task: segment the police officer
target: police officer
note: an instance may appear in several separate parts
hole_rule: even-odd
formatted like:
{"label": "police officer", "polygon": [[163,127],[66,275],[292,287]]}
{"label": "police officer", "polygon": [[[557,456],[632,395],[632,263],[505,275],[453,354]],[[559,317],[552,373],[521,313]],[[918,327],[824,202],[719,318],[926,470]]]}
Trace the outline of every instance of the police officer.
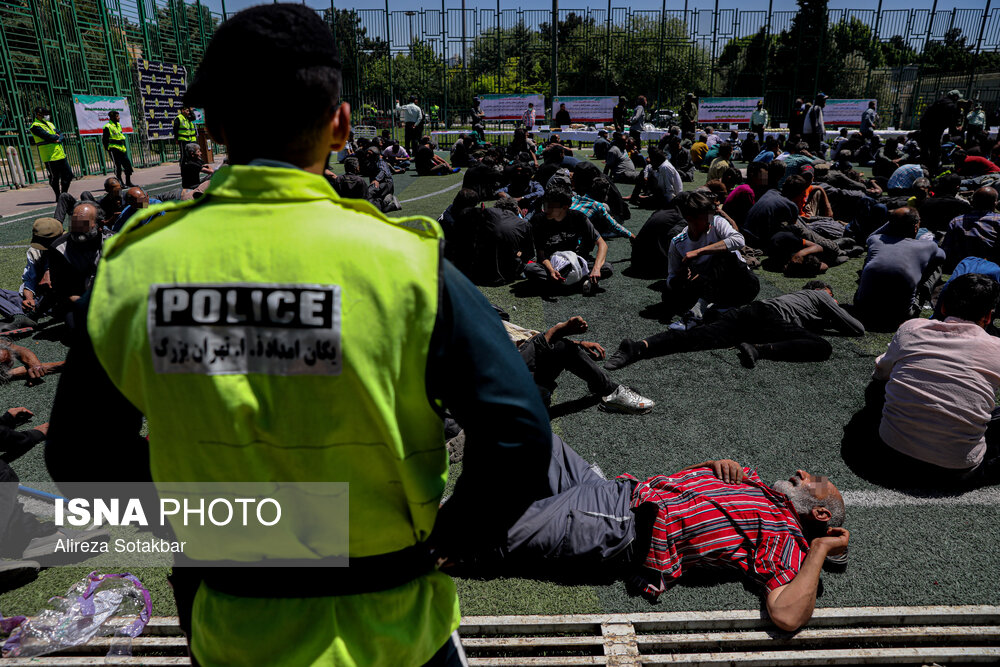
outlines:
{"label": "police officer", "polygon": [[29,129],[33,143],[38,149],[41,160],[44,164],[49,174],[49,183],[53,190],[57,203],[61,193],[68,192],[69,186],[74,177],[66,156],[63,144],[63,137],[57,130],[51,119],[50,111],[43,107],[36,107],[34,111],[34,120]]}
{"label": "police officer", "polygon": [[[87,328],[73,345],[55,402],[46,459],[52,479],[65,484],[89,474],[94,456],[115,458],[115,472],[129,479],[192,481],[349,482],[349,567],[320,569],[173,568],[174,593],[194,658],[202,665],[262,664],[367,665],[462,664],[455,633],[460,617],[455,585],[435,564],[475,545],[505,544],[505,532],[533,500],[550,494],[547,474],[552,438],[545,409],[522,361],[488,302],[441,254],[443,236],[438,224],[422,216],[389,220],[363,201],[341,200],[322,176],[328,155],[344,146],[349,130],[350,107],[339,103],[340,63],[330,29],[313,10],[292,3],[247,8],[218,27],[185,99],[204,109],[206,128],[229,149],[230,164],[216,171],[203,199],[147,208],[107,242],[92,292],[78,303]],[[441,415],[446,408],[466,430],[463,470],[450,499],[439,509],[448,469]],[[259,132],[268,112],[252,102],[262,87],[297,109],[297,122],[280,133]],[[236,350],[254,350],[261,338],[269,342],[258,355],[201,355],[202,340],[223,338]],[[292,534],[298,545],[324,563],[325,541],[304,528]],[[100,412],[79,398],[81,390],[103,396]],[[79,447],[80,433],[100,434],[100,447]],[[200,543],[190,543],[184,555],[198,565]],[[139,434],[144,413],[150,433],[148,448]],[[177,539],[188,529],[177,523]]]}
{"label": "police officer", "polygon": [[185,105],[180,111],[173,121],[173,130],[175,141],[177,142],[180,156],[179,163],[183,164],[185,160],[185,148],[187,144],[196,142],[196,129],[193,121],[195,117],[193,110],[189,105]]}
{"label": "police officer", "polygon": [[109,121],[103,126],[102,143],[105,149],[112,157],[115,167],[116,178],[121,182],[124,170],[126,187],[133,187],[131,176],[133,172],[133,166],[128,156],[126,138],[120,122],[120,116],[118,111],[109,111]]}

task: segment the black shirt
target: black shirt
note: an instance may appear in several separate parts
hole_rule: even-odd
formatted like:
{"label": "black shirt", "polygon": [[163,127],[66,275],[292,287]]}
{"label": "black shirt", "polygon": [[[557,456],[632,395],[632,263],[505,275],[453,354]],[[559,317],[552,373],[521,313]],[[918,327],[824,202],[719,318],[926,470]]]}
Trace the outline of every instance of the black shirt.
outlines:
{"label": "black shirt", "polygon": [[922,225],[932,231],[946,231],[951,220],[972,210],[971,204],[960,197],[942,196],[929,198],[920,205],[919,210]]}
{"label": "black shirt", "polygon": [[587,217],[581,211],[569,210],[565,218],[558,222],[547,218],[542,214],[537,215],[533,220],[535,249],[538,263],[542,263],[556,251],[571,251],[581,256],[586,257],[590,256],[600,236],[596,229]]}
{"label": "black shirt", "polygon": [[432,148],[428,145],[424,144],[419,146],[415,153],[414,157],[415,169],[418,174],[425,174],[429,172],[432,167],[434,153]]}
{"label": "black shirt", "polygon": [[198,187],[201,183],[202,174],[201,170],[205,163],[201,160],[197,158],[189,158],[181,165],[182,189],[192,189]]}
{"label": "black shirt", "polygon": [[476,283],[484,285],[499,285],[511,282],[520,277],[526,261],[532,258],[534,253],[532,230],[530,223],[511,212],[496,208],[489,208],[482,211],[481,222],[475,234],[475,245],[473,266],[475,273],[469,277]]}
{"label": "black shirt", "polygon": [[638,233],[632,247],[631,269],[637,276],[645,278],[666,278],[668,271],[668,252],[672,239],[687,227],[687,222],[674,206],[654,212],[641,228]]}
{"label": "black shirt", "polygon": [[566,110],[559,110],[556,114],[554,122],[556,126],[567,126],[571,124],[571,120],[569,112]]}
{"label": "black shirt", "polygon": [[761,195],[749,210],[741,226],[741,230],[748,245],[754,248],[763,249],[771,237],[778,231],[781,226],[794,223],[798,216],[798,208],[793,202],[786,198],[777,189],[771,189]]}
{"label": "black shirt", "polygon": [[598,137],[595,141],[593,147],[593,151],[595,159],[605,160],[611,144],[608,140],[603,137]]}
{"label": "black shirt", "polygon": [[15,430],[16,426],[16,422],[15,418],[5,411],[0,416],[0,451],[8,452],[29,449],[46,438],[42,433],[36,429],[21,431]]}

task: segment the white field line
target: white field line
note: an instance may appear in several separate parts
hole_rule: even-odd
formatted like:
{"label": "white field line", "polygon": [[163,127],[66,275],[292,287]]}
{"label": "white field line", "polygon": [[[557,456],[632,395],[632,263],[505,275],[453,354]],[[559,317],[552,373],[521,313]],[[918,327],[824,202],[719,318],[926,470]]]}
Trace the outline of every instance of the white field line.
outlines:
{"label": "white field line", "polygon": [[407,203],[423,199],[434,197],[443,194],[461,187],[463,182],[459,182],[442,190],[435,192],[423,195],[409,199],[401,200],[400,203]]}
{"label": "white field line", "polygon": [[1000,505],[1000,487],[992,487],[967,492],[959,495],[944,495],[932,496],[925,494],[915,495],[889,490],[855,490],[842,492],[846,507],[873,507],[922,506],[995,506]]}

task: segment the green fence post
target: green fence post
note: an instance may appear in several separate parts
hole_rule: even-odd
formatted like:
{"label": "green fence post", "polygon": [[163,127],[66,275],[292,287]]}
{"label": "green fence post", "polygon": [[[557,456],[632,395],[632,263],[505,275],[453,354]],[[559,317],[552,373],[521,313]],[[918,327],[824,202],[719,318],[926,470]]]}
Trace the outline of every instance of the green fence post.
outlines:
{"label": "green fence post", "polygon": [[449,91],[449,84],[450,74],[448,60],[447,23],[447,13],[445,4],[445,0],[442,0],[441,7],[442,16],[441,21],[442,47],[443,55],[443,91],[444,97],[442,105],[444,130],[448,130],[450,126],[448,113]]}
{"label": "green fence post", "polygon": [[980,57],[986,24],[987,22],[992,0],[987,0],[986,6],[984,10],[980,25],[978,37],[976,43],[975,53],[970,61],[970,71],[967,89],[970,101],[974,82],[977,63]]}

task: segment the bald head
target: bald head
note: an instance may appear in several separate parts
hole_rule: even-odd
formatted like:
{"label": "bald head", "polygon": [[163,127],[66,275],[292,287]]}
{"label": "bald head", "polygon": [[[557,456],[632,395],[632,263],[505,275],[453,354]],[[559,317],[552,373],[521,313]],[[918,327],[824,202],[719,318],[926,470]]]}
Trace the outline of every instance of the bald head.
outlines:
{"label": "bald head", "polygon": [[149,201],[149,197],[142,188],[136,187],[132,187],[127,190],[125,194],[126,203],[131,206],[135,206],[139,208],[144,208],[148,207]]}
{"label": "bald head", "polygon": [[992,187],[984,186],[974,192],[971,203],[973,209],[979,211],[987,211],[991,212],[995,211],[998,201],[998,191]]}
{"label": "bald head", "polygon": [[72,241],[81,242],[93,237],[92,232],[97,233],[98,221],[100,216],[100,212],[97,206],[91,202],[81,202],[73,209],[70,226],[70,237]]}

